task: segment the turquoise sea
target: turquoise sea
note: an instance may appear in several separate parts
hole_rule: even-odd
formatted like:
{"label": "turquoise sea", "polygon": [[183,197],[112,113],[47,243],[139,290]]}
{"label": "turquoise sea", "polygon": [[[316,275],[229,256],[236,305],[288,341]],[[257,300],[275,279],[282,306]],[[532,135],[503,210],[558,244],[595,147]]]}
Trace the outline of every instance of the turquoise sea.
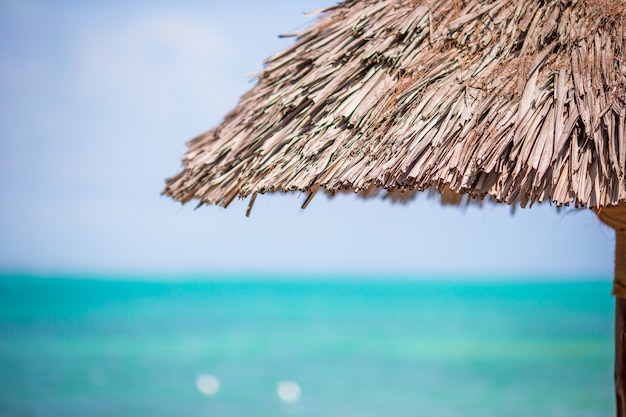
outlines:
{"label": "turquoise sea", "polygon": [[533,283],[392,280],[327,278],[311,280],[219,278],[191,282],[151,282],[144,280],[15,277],[0,276],[0,416],[120,416],[127,417],[186,416],[263,417],[294,416],[336,417],[465,416],[497,417],[580,416],[608,416],[613,414],[613,305],[609,282]]}

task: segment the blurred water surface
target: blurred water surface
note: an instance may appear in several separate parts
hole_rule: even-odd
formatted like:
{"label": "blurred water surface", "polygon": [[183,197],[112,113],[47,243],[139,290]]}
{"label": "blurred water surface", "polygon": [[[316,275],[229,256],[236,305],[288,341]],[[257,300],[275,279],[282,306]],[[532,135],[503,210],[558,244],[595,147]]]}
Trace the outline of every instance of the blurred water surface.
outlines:
{"label": "blurred water surface", "polygon": [[477,416],[605,416],[613,413],[612,358],[613,303],[608,282],[546,283],[484,283],[400,281],[387,279],[359,281],[336,278],[309,280],[238,279],[180,283],[119,280],[44,278],[0,276],[0,417],[9,416],[246,416]]}

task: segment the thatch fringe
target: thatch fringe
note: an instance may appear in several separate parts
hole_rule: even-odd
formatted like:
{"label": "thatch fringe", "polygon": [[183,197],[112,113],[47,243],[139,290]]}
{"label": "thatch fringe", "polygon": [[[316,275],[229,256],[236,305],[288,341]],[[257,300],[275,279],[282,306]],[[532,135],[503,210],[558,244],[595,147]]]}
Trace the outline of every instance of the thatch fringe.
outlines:
{"label": "thatch fringe", "polygon": [[275,191],[315,193],[319,188],[331,194],[348,189],[369,197],[382,191],[394,199],[410,199],[416,190],[437,189],[446,195],[465,194],[481,199],[486,196],[507,204],[549,201],[561,205],[596,207],[615,205],[626,199],[626,2],[621,0],[485,1],[349,0],[325,11],[315,25],[299,34],[296,44],[268,59],[257,84],[219,126],[190,141],[182,172],[168,180],[164,193],[184,203],[192,199],[227,206],[235,198]]}

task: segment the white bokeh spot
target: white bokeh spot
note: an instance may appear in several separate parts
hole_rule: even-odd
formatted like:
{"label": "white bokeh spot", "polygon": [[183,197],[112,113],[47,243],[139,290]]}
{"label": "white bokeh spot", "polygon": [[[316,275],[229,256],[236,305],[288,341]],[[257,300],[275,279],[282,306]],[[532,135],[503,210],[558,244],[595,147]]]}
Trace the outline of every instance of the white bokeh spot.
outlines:
{"label": "white bokeh spot", "polygon": [[213,396],[217,394],[220,388],[220,383],[218,379],[214,376],[210,374],[202,374],[197,377],[196,382],[196,386],[199,391],[203,394],[207,396]]}
{"label": "white bokeh spot", "polygon": [[277,394],[280,399],[286,403],[295,403],[299,401],[301,394],[301,389],[298,383],[291,381],[280,381],[277,385]]}

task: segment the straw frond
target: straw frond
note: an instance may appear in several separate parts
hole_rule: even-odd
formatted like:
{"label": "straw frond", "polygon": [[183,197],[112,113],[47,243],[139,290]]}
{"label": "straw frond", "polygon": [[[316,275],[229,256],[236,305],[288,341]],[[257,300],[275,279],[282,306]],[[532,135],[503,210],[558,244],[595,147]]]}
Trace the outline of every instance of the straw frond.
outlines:
{"label": "straw frond", "polygon": [[228,205],[232,200],[269,192],[305,192],[314,195],[320,188],[331,194],[348,190],[368,197],[383,193],[393,200],[407,200],[420,190],[439,190],[446,201],[461,193],[480,200],[486,196],[507,204],[548,201],[561,205],[596,207],[615,205],[626,199],[626,2],[619,0],[530,1],[444,0],[348,0],[325,11],[315,25],[298,34],[297,43],[268,59],[256,86],[251,89],[220,125],[190,141],[182,172],[168,180],[164,193],[184,203],[195,198],[202,204]]}

